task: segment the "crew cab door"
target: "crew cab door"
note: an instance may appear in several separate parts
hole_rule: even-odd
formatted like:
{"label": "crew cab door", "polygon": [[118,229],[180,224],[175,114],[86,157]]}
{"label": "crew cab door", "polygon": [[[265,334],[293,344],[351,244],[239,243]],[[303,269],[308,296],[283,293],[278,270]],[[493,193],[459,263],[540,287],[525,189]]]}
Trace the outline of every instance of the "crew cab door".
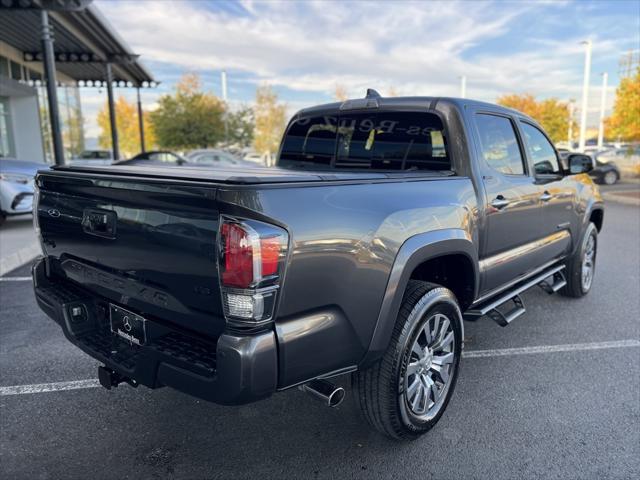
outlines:
{"label": "crew cab door", "polygon": [[520,120],[520,126],[527,156],[537,183],[542,191],[541,198],[541,205],[544,216],[544,228],[547,235],[552,236],[557,233],[562,239],[549,248],[548,254],[554,257],[563,255],[570,243],[570,234],[579,228],[578,217],[573,210],[576,198],[576,190],[574,182],[569,176],[564,178],[557,153],[551,142],[542,130],[528,121]]}
{"label": "crew cab door", "polygon": [[477,110],[472,113],[478,154],[477,158],[485,189],[484,217],[485,221],[483,248],[480,253],[481,295],[491,291],[533,270],[545,256],[539,257],[539,242],[545,235],[544,218],[540,206],[542,190],[529,170],[519,132],[514,118],[499,111],[485,110]]}

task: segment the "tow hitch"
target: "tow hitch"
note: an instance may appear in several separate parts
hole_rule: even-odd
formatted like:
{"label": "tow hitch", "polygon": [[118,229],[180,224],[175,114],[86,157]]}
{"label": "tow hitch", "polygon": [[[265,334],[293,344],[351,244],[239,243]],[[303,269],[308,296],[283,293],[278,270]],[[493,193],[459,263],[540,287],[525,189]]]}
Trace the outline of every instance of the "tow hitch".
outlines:
{"label": "tow hitch", "polygon": [[130,378],[123,376],[112,370],[104,366],[100,366],[98,369],[98,378],[101,385],[109,391],[112,387],[117,387],[119,384],[124,382],[135,388],[138,388],[138,383],[134,380]]}

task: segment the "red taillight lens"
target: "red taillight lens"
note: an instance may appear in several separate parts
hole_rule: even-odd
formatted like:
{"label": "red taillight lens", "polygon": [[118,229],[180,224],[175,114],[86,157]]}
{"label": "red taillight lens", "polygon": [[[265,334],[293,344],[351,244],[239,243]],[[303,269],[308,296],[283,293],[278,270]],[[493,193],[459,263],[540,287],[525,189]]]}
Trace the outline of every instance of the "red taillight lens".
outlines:
{"label": "red taillight lens", "polygon": [[224,286],[244,289],[254,287],[270,277],[276,277],[270,280],[277,281],[281,259],[287,244],[287,233],[278,227],[254,221],[238,221],[224,218],[220,229],[222,254],[221,269],[221,284]]}
{"label": "red taillight lens", "polygon": [[277,274],[278,270],[278,263],[280,259],[281,247],[281,239],[278,237],[274,237],[270,238],[265,238],[260,240],[261,252],[261,258],[262,276],[264,277]]}
{"label": "red taillight lens", "polygon": [[221,232],[223,239],[222,245],[224,250],[223,256],[224,260],[224,268],[222,272],[222,284],[226,286],[242,288],[248,288],[254,280],[253,261],[253,247],[248,233],[241,225],[232,223],[224,223],[221,228]]}

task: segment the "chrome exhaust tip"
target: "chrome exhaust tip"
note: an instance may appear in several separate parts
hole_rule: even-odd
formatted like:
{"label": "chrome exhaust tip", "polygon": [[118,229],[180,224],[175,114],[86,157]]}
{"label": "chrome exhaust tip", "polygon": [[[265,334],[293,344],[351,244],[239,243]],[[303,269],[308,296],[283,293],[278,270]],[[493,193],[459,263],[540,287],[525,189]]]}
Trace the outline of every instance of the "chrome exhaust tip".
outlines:
{"label": "chrome exhaust tip", "polygon": [[345,390],[341,387],[337,387],[331,383],[325,380],[314,380],[304,384],[299,387],[302,391],[306,392],[329,407],[336,407],[345,399]]}

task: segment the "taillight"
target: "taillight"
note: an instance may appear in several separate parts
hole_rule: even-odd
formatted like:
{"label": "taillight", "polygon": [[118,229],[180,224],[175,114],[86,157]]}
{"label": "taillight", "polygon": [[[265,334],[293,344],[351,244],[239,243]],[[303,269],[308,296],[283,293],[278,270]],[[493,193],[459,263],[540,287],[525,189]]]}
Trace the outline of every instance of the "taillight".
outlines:
{"label": "taillight", "polygon": [[219,243],[220,258],[219,262],[221,291],[225,316],[229,324],[241,327],[253,327],[270,322],[273,317],[277,290],[280,284],[288,242],[287,232],[281,228],[268,224],[251,220],[243,220],[221,216]]}

